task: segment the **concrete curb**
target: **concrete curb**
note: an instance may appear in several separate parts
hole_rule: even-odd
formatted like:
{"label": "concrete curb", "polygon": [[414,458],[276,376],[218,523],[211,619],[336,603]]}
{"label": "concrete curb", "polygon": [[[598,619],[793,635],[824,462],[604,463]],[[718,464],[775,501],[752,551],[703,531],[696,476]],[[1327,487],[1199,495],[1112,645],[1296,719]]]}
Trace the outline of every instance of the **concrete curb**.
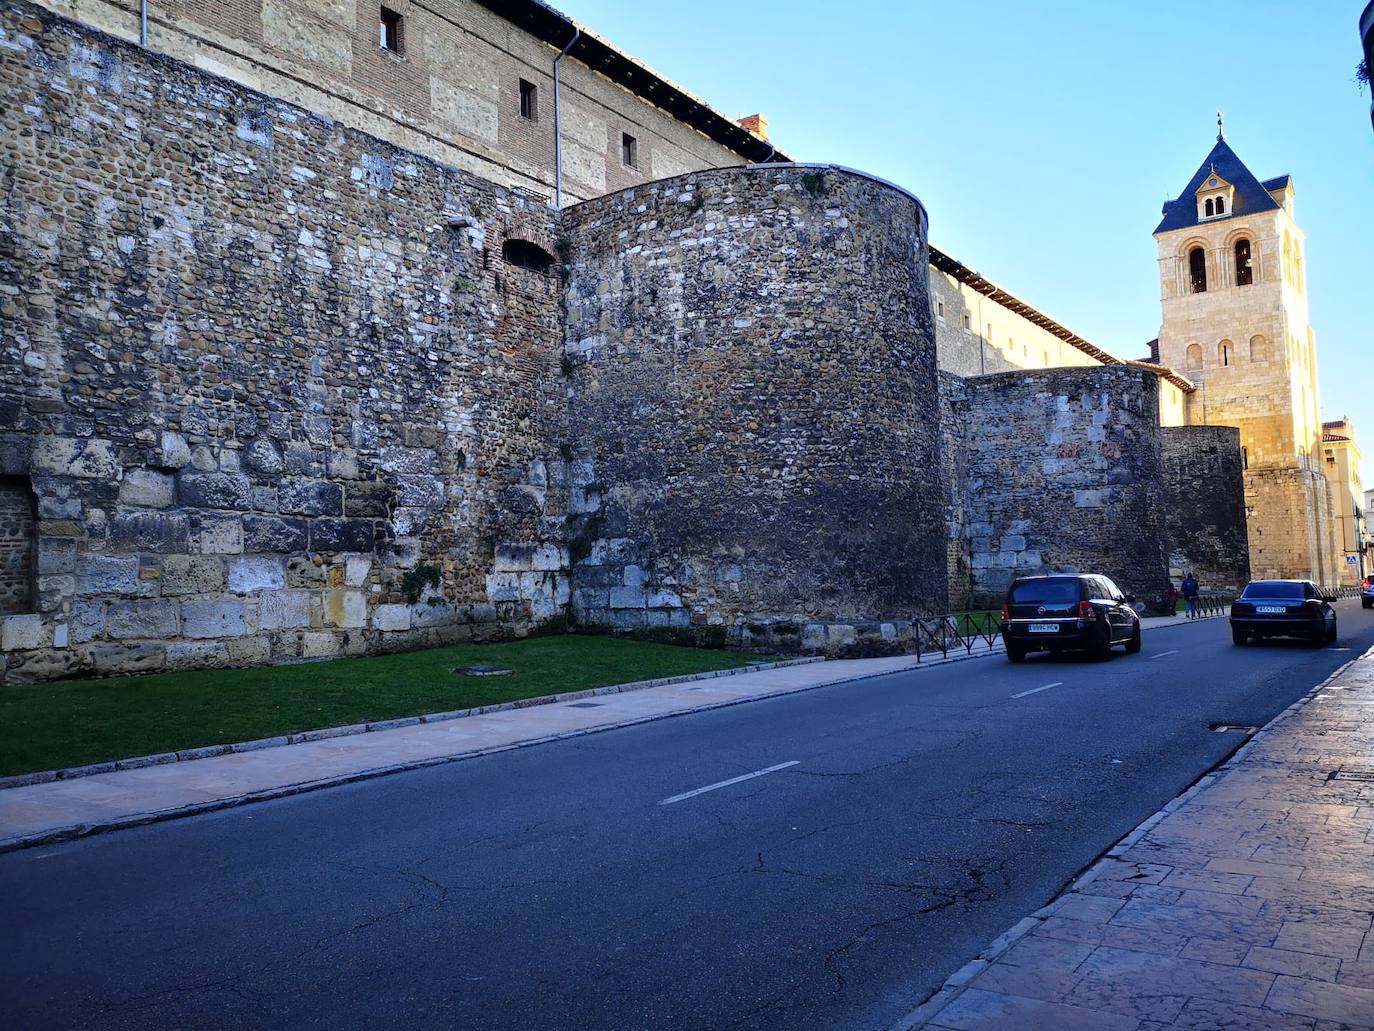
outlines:
{"label": "concrete curb", "polygon": [[892,1031],[913,1031],[924,1027],[965,990],[969,983],[1008,950],[1052,915],[1066,898],[1078,888],[1091,882],[1111,863],[1137,843],[1166,817],[1176,811],[1243,759],[1246,754],[1280,722],[1290,718],[1316,699],[1334,681],[1361,659],[1374,657],[1374,647],[1344,663],[1302,697],[1282,710],[1218,765],[1206,771],[1193,783],[1163,807],[1129,832],[1076,876],[1046,905],[1018,923],[996,939],[974,959],[949,976],[940,988],[913,1011],[893,1025]]}
{"label": "concrete curb", "polygon": [[[375,767],[341,776],[300,782],[170,809],[136,814],[99,823],[69,825],[36,834],[0,840],[0,854],[94,835],[104,832],[152,824],[300,794],[384,776],[442,765],[552,742],[596,734],[687,715],[798,694],[823,688],[911,672],[1001,654],[1001,648],[928,660],[897,669],[864,673],[744,698],[707,703],[689,708],[628,719],[617,723],[529,739],[493,747]],[[610,694],[630,685],[618,685],[557,696],[544,696],[550,701],[588,697],[595,693]],[[786,665],[802,665],[825,660],[816,657],[756,667],[746,667],[737,672],[746,672]],[[714,671],[706,675],[667,679],[677,682],[713,679],[727,671]],[[527,707],[503,702],[501,709]],[[639,689],[648,686],[666,686],[641,682]],[[333,728],[356,733],[352,728]]]}
{"label": "concrete curb", "polygon": [[0,790],[158,765],[163,765],[298,743],[342,737],[427,723],[432,723],[497,712],[678,684],[825,661],[823,656],[790,659],[694,674],[687,674],[540,696],[464,709],[312,730],[251,741],[206,746],[103,762],[81,766],[0,777]]}

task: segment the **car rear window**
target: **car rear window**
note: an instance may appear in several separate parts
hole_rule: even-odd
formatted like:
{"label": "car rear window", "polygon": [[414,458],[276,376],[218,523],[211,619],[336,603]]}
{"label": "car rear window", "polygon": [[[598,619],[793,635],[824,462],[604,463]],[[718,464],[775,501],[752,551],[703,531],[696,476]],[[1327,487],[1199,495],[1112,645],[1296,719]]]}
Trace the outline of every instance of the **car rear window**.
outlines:
{"label": "car rear window", "polygon": [[1259,582],[1248,584],[1242,595],[1243,598],[1283,598],[1302,599],[1304,595],[1303,585],[1299,583]]}
{"label": "car rear window", "polygon": [[1013,586],[1011,593],[1011,602],[1019,604],[1071,604],[1079,600],[1079,588],[1077,579],[1056,579],[1028,581]]}

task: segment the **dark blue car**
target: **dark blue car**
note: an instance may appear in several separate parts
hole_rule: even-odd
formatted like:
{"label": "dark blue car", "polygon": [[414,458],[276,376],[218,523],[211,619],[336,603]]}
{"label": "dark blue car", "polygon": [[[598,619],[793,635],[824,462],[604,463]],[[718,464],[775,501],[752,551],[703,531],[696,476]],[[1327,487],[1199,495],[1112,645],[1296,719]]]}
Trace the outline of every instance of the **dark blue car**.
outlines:
{"label": "dark blue car", "polygon": [[1318,644],[1335,642],[1337,635],[1337,619],[1331,601],[1313,582],[1302,580],[1261,580],[1250,582],[1231,607],[1230,620],[1234,644],[1243,645],[1249,641],[1281,636],[1304,638]]}

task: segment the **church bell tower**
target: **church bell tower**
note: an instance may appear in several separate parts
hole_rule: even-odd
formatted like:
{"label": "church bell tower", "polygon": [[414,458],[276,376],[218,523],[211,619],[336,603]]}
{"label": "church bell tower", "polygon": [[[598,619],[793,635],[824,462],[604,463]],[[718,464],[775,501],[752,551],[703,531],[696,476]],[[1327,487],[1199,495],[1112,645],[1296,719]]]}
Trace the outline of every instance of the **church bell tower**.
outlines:
{"label": "church bell tower", "polygon": [[1337,555],[1329,489],[1319,463],[1322,452],[1315,337],[1309,323],[1305,275],[1305,237],[1295,220],[1293,183],[1289,175],[1258,181],[1227,144],[1219,117],[1217,140],[1179,197],[1164,204],[1162,220],[1156,230],[1163,316],[1159,337],[1159,360],[1181,372],[1198,386],[1188,399],[1188,423],[1238,426],[1242,447],[1252,576],[1259,578],[1309,578],[1326,585],[1338,582]]}

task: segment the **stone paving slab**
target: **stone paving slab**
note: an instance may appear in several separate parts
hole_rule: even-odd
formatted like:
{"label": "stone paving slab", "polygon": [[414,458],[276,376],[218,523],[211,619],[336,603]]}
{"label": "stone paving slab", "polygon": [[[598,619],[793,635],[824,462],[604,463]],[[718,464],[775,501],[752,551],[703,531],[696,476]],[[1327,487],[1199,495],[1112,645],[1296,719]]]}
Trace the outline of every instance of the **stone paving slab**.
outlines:
{"label": "stone paving slab", "polygon": [[513,748],[896,672],[1001,654],[1001,650],[920,661],[914,656],[817,662],[702,679],[582,700],[503,710],[434,723],[426,723],[159,765],[0,789],[0,852],[47,842],[267,799]]}
{"label": "stone paving slab", "polygon": [[1133,831],[1057,899],[1007,933],[898,1026],[905,1029],[1123,1028],[1374,1029],[1374,786],[1367,777],[1374,776],[1374,654],[1374,648],[1348,664],[1256,734],[1231,760]]}

